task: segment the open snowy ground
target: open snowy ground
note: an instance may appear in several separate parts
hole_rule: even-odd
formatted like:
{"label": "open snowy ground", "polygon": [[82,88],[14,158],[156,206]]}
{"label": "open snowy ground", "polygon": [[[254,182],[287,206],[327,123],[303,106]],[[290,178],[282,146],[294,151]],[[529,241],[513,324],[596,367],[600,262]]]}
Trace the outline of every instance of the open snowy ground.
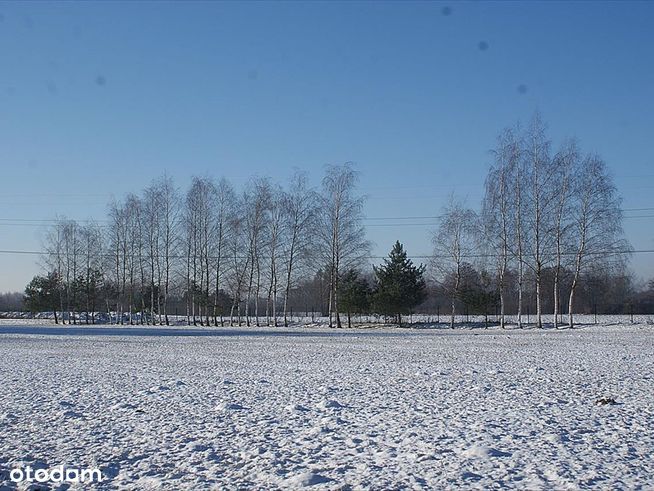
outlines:
{"label": "open snowy ground", "polygon": [[[530,489],[653,489],[654,481],[654,327],[645,325],[598,326],[572,330],[359,330],[239,328],[203,330],[201,337],[164,329],[113,328],[63,334],[49,326],[25,331],[0,325],[0,489],[14,489],[8,472],[15,467],[53,468],[61,464],[77,467],[99,467],[107,478],[98,488],[167,489],[292,489],[307,486],[317,489],[525,488]],[[597,398],[615,398],[617,405],[596,405]]]}

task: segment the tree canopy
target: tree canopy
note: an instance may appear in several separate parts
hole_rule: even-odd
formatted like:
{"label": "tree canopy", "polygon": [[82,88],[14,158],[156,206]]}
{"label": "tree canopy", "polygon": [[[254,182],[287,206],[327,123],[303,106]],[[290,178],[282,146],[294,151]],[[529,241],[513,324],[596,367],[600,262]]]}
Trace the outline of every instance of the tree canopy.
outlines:
{"label": "tree canopy", "polygon": [[52,272],[44,276],[35,276],[27,286],[25,290],[25,304],[32,312],[53,311],[55,318],[55,323],[57,323],[57,308],[60,297],[61,289],[61,280],[59,276],[56,272]]}

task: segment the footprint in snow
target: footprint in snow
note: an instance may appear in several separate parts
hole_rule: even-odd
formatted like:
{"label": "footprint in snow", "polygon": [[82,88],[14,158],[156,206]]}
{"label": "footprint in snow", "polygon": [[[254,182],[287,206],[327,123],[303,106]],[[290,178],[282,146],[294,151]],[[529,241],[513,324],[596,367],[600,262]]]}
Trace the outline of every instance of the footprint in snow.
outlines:
{"label": "footprint in snow", "polygon": [[162,391],[166,391],[170,390],[170,387],[165,385],[157,385],[159,386],[154,386],[149,389],[149,392],[153,393],[156,392]]}
{"label": "footprint in snow", "polygon": [[299,404],[289,404],[284,408],[288,411],[306,412],[310,410],[309,409]]}
{"label": "footprint in snow", "polygon": [[24,458],[25,463],[26,462],[30,464],[29,465],[32,469],[36,470],[37,469],[47,469],[50,467],[47,462],[39,459],[35,459],[33,456],[29,455]]}
{"label": "footprint in snow", "polygon": [[120,469],[120,465],[117,463],[111,463],[104,466],[100,468],[100,469],[104,477],[106,478],[112,479],[119,475]]}
{"label": "footprint in snow", "polygon": [[111,410],[133,410],[138,408],[134,405],[129,403],[124,402],[122,403],[118,403],[111,406],[110,407]]}
{"label": "footprint in snow", "polygon": [[551,433],[544,436],[544,439],[549,442],[553,444],[559,444],[563,443],[564,439],[562,435],[554,433]]}
{"label": "footprint in snow", "polygon": [[487,459],[491,457],[509,457],[513,454],[501,451],[494,448],[483,445],[474,445],[467,449],[462,452],[462,456],[469,458]]}
{"label": "footprint in snow", "polygon": [[346,407],[337,401],[332,399],[325,399],[318,403],[317,407],[320,409],[325,410],[330,408],[333,409],[340,409]]}
{"label": "footprint in snow", "polygon": [[358,447],[364,441],[360,438],[354,437],[350,437],[345,440],[345,444],[349,447]]}
{"label": "footprint in snow", "polygon": [[196,441],[192,441],[187,444],[186,449],[191,452],[203,452],[211,448],[207,445]]}
{"label": "footprint in snow", "polygon": [[332,482],[333,480],[319,474],[311,472],[306,472],[301,474],[294,476],[290,478],[285,481],[285,485],[290,488],[305,487]]}
{"label": "footprint in snow", "polygon": [[473,472],[467,471],[461,474],[462,479],[467,480],[474,481],[478,481],[482,479],[482,476]]}
{"label": "footprint in snow", "polygon": [[17,419],[17,417],[15,414],[11,413],[2,413],[4,414],[0,414],[0,422],[6,423],[7,422]]}
{"label": "footprint in snow", "polygon": [[246,410],[250,409],[246,407],[236,403],[227,403],[226,402],[219,404],[216,408],[216,410],[221,411],[238,411]]}

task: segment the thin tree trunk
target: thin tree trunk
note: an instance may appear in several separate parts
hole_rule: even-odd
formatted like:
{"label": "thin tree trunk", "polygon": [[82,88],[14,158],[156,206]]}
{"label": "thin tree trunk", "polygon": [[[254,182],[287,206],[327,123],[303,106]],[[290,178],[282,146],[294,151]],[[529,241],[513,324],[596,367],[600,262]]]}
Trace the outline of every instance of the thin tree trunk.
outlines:
{"label": "thin tree trunk", "polygon": [[573,316],[573,303],[574,295],[576,287],[576,277],[573,281],[569,297],[568,305],[569,327],[569,328],[573,328],[574,327]]}
{"label": "thin tree trunk", "polygon": [[560,267],[560,263],[557,263],[555,270],[554,279],[554,290],[553,294],[554,306],[554,327],[558,328],[559,323],[558,319],[559,313],[559,281]]}
{"label": "thin tree trunk", "polygon": [[581,239],[581,244],[576,256],[575,265],[575,270],[570,292],[568,304],[569,328],[574,328],[573,315],[573,305],[574,295],[578,282],[581,270],[581,264],[585,249],[585,231],[583,231]]}
{"label": "thin tree trunk", "polygon": [[543,328],[542,321],[542,311],[541,296],[542,298],[541,291],[541,267],[538,263],[536,274],[536,291],[537,313],[537,328]]}

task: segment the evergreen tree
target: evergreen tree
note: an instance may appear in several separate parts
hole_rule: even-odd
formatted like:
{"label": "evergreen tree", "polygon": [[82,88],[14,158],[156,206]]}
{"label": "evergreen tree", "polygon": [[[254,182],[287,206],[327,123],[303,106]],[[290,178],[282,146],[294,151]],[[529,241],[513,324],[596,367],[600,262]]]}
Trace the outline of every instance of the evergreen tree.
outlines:
{"label": "evergreen tree", "polygon": [[462,270],[462,279],[460,287],[460,298],[466,308],[466,312],[483,315],[485,316],[485,325],[488,326],[488,314],[499,301],[499,293],[493,282],[493,278],[487,271],[483,270],[480,272],[476,271],[474,267],[468,263],[464,263]]}
{"label": "evergreen tree", "polygon": [[401,327],[401,315],[411,313],[412,309],[424,301],[426,293],[426,288],[423,276],[425,269],[424,264],[416,267],[407,255],[401,243],[397,241],[389,255],[389,259],[384,259],[384,264],[374,267],[377,283],[373,299],[374,310],[380,314],[396,316],[398,323]]}
{"label": "evergreen tree", "polygon": [[33,313],[53,310],[56,325],[58,323],[57,312],[57,308],[61,291],[62,285],[61,279],[57,272],[52,272],[44,276],[35,276],[28,285],[25,290],[25,304]]}
{"label": "evergreen tree", "polygon": [[101,307],[101,296],[104,280],[104,276],[101,270],[94,268],[90,268],[87,273],[84,283],[84,290],[83,294],[85,299],[85,308],[87,312],[86,322],[89,323],[88,315],[91,314],[91,322],[95,324],[96,311]]}
{"label": "evergreen tree", "polygon": [[341,309],[347,313],[348,321],[348,327],[351,327],[351,317],[353,313],[363,313],[369,309],[371,291],[367,281],[364,278],[360,277],[358,271],[351,269],[342,275],[339,281],[338,292]]}

